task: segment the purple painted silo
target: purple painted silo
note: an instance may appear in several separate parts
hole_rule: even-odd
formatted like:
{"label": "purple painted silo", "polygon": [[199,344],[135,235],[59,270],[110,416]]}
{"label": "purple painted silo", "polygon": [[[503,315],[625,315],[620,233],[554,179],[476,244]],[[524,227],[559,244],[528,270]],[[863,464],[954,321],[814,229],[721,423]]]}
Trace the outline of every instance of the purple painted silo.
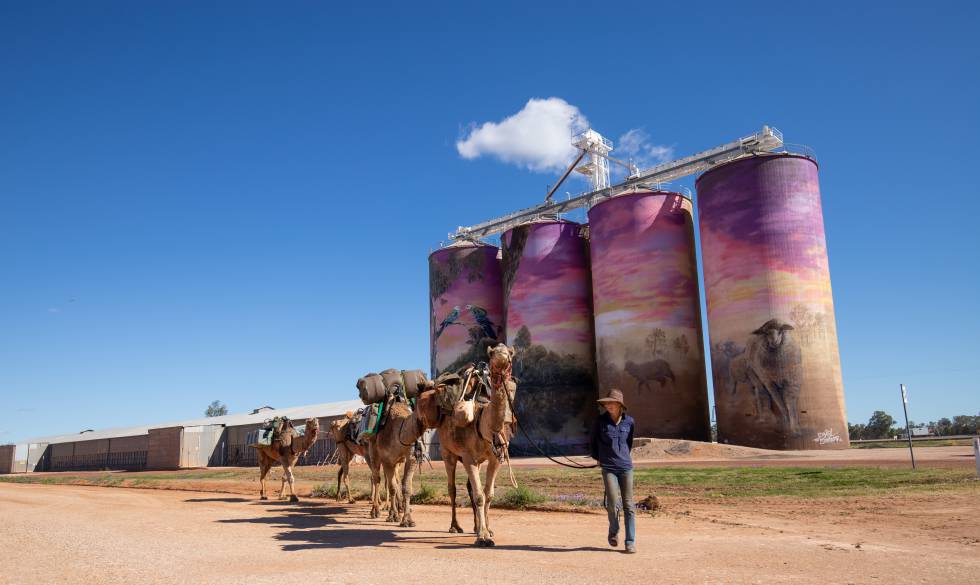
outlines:
{"label": "purple painted silo", "polygon": [[430,290],[430,313],[431,373],[433,377],[447,370],[456,370],[469,363],[487,361],[486,347],[504,341],[503,299],[500,264],[497,247],[467,242],[461,242],[433,252],[429,258]]}
{"label": "purple painted silo", "polygon": [[775,449],[812,449],[847,448],[849,442],[816,162],[801,155],[780,154],[755,156],[729,163],[706,172],[697,181],[698,203],[718,433],[721,442]]}
{"label": "purple painted silo", "polygon": [[[508,344],[515,349],[514,374],[520,384],[515,407],[522,428],[541,449],[554,453],[583,453],[587,451],[589,433],[596,409],[595,365],[591,302],[591,289],[587,245],[580,233],[583,226],[576,223],[554,220],[524,224],[505,233],[502,238],[503,287]],[[513,437],[510,448],[513,454],[539,454],[522,432]]]}
{"label": "purple painted silo", "polygon": [[598,204],[589,211],[593,293],[599,394],[604,395],[616,387],[622,391],[631,415],[635,418],[637,436],[699,440],[710,440],[710,432],[693,233],[692,205],[689,199],[677,193],[642,191],[609,199]]}

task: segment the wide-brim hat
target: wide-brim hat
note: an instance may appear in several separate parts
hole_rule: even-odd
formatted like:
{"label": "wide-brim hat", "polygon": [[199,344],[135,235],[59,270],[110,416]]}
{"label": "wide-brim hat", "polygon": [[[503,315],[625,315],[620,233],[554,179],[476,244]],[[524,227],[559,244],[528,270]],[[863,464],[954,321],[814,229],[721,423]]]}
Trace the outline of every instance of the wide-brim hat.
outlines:
{"label": "wide-brim hat", "polygon": [[598,399],[597,403],[602,404],[614,402],[618,403],[625,408],[626,407],[625,403],[623,399],[623,395],[621,391],[617,389],[612,389],[606,397]]}

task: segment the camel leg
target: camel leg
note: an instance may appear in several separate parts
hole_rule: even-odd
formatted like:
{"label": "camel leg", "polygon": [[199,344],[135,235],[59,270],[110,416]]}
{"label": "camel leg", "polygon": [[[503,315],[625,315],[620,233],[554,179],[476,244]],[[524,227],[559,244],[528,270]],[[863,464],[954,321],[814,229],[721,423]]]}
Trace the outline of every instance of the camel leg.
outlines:
{"label": "camel leg", "polygon": [[449,531],[451,533],[462,533],[463,531],[458,522],[456,508],[456,483],[455,478],[456,474],[457,460],[456,456],[448,453],[442,453],[442,456],[446,470],[448,482],[448,494],[450,499],[451,511],[451,525]]}
{"label": "camel leg", "polygon": [[478,534],[479,531],[476,519],[477,519],[478,513],[477,507],[476,503],[477,499],[474,494],[472,482],[467,479],[467,492],[470,502],[470,506],[473,513],[473,518],[474,526],[473,530],[474,534]]}
{"label": "camel leg", "polygon": [[295,463],[295,461],[288,465],[288,468],[284,466],[284,476],[288,483],[290,495],[289,500],[291,502],[299,502],[297,495],[295,493],[295,481],[293,472],[293,468]]}
{"label": "camel leg", "polygon": [[400,524],[401,527],[413,527],[416,525],[411,516],[411,498],[413,494],[413,482],[415,467],[412,463],[411,457],[404,463],[405,467],[402,477],[402,493],[403,509],[402,520]]}
{"label": "camel leg", "polygon": [[260,452],[259,456],[260,464],[260,500],[267,500],[266,489],[266,478],[271,468],[271,465],[265,455]]}
{"label": "camel leg", "polygon": [[389,506],[389,513],[386,522],[398,522],[401,503],[399,499],[397,481],[397,477],[398,465],[384,465],[384,476],[388,490]]}
{"label": "camel leg", "polygon": [[380,518],[380,497],[381,475],[380,465],[376,461],[376,457],[370,457],[370,464],[372,476],[372,492],[371,496],[372,500],[372,505],[370,513],[370,518]]}
{"label": "camel leg", "polygon": [[495,489],[495,482],[496,476],[500,468],[500,461],[494,457],[490,457],[487,465],[486,478],[484,488],[485,499],[484,510],[484,521],[489,535],[491,538],[495,535],[489,525],[489,512]]}
{"label": "camel leg", "polygon": [[346,488],[348,499],[348,503],[354,503],[355,499],[352,493],[350,479],[350,459],[345,463],[344,483]]}
{"label": "camel leg", "polygon": [[472,487],[472,491],[476,501],[476,517],[475,515],[477,539],[475,545],[482,546],[493,546],[494,542],[487,531],[485,520],[483,514],[485,503],[485,499],[484,492],[479,475],[479,466],[472,462],[464,460],[463,464]]}
{"label": "camel leg", "polygon": [[337,481],[336,500],[337,504],[341,502],[342,490],[341,492],[342,482],[344,477],[347,470],[346,463],[340,462],[340,468],[338,471]]}

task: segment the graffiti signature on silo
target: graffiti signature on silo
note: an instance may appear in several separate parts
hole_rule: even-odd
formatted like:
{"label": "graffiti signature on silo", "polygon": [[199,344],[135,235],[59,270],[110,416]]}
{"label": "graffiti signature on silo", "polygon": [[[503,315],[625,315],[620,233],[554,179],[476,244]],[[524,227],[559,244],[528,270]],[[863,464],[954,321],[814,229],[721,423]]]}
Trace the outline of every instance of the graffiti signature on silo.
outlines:
{"label": "graffiti signature on silo", "polygon": [[845,448],[848,444],[839,357],[816,163],[805,157],[790,155],[763,155],[728,163],[704,174],[697,182],[702,250],[719,441],[767,448],[798,449]]}

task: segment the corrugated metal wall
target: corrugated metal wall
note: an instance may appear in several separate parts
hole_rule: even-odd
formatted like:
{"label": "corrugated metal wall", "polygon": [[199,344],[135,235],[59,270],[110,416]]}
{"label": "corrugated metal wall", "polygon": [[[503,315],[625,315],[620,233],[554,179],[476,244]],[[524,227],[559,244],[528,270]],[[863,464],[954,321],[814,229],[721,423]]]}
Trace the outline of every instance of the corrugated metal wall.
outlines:
{"label": "corrugated metal wall", "polygon": [[[169,469],[222,466],[256,466],[258,462],[256,450],[247,445],[255,441],[254,434],[262,425],[253,424],[226,428],[221,425],[207,425],[150,429],[147,435],[78,441],[52,444],[40,443],[0,446],[0,473],[35,471],[53,471]],[[299,465],[323,464],[337,447],[328,430],[330,422],[343,417],[319,418],[320,430],[317,441],[298,461]]]}
{"label": "corrugated metal wall", "polygon": [[181,439],[180,468],[207,467],[211,461],[223,459],[218,448],[224,432],[224,425],[202,425],[198,426],[183,427]]}
{"label": "corrugated metal wall", "polygon": [[13,472],[16,447],[15,445],[2,445],[0,448],[0,474],[8,474]]}

